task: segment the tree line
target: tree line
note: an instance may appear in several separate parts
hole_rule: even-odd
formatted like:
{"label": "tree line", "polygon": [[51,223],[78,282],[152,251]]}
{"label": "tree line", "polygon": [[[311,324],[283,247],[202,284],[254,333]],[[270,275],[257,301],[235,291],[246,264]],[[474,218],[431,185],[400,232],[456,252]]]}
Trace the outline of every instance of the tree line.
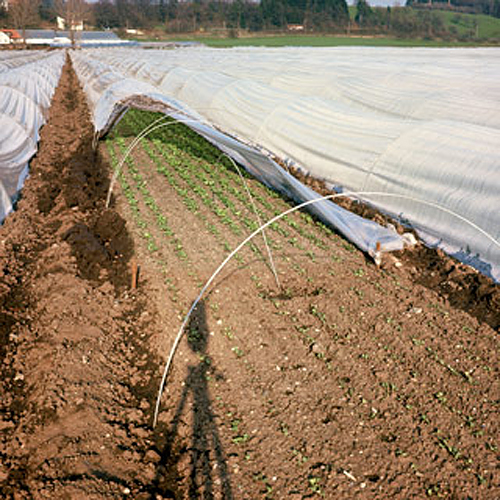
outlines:
{"label": "tree line", "polygon": [[185,32],[203,30],[224,29],[247,30],[254,31],[284,29],[291,25],[302,26],[304,30],[329,32],[342,31],[348,22],[348,8],[345,0],[261,0],[260,2],[245,0],[222,1],[218,0],[194,0],[188,1],[168,0],[157,0],[153,2],[145,0],[101,0],[94,5],[95,24],[102,27],[147,27],[160,24],[171,32]]}
{"label": "tree line", "polygon": [[[54,26],[57,15],[73,22],[83,19],[85,24],[101,29],[120,29],[127,28],[150,29],[156,28],[168,33],[209,32],[233,33],[237,35],[241,30],[252,31],[278,31],[291,30],[303,32],[336,33],[354,32],[387,34],[402,37],[418,37],[443,38],[454,36],[447,29],[439,12],[431,8],[412,8],[421,0],[407,0],[407,7],[374,8],[365,0],[357,0],[355,19],[350,19],[346,0],[128,0],[103,0],[90,4],[82,0],[10,0],[8,12],[0,12],[1,21],[4,26],[10,24],[20,28],[44,26]],[[467,2],[472,2],[477,10],[481,4],[485,10],[487,3],[490,15],[500,14],[500,0],[446,0],[439,5],[449,3],[452,8],[464,8]],[[425,5],[430,6],[432,0],[425,0]]]}
{"label": "tree line", "polygon": [[[350,18],[346,0],[235,0],[114,0],[99,0],[93,7],[94,23],[101,28],[119,28],[128,27],[147,28],[159,26],[169,33],[181,33],[201,31],[232,30],[236,33],[240,30],[257,31],[276,31],[291,30],[304,32],[339,33],[359,32],[370,34],[386,34],[398,37],[455,38],[459,36],[447,28],[439,11],[432,9],[414,8],[409,4],[420,0],[408,0],[406,7],[371,7],[367,0],[356,0],[354,21]],[[476,9],[481,5],[488,3],[488,13],[493,16],[500,8],[500,0],[444,0],[439,5],[443,6],[449,1],[454,8],[463,8],[466,2],[474,3]],[[465,36],[474,37],[474,28]],[[425,0],[428,5],[431,0]]]}
{"label": "tree line", "polygon": [[[294,25],[306,31],[336,32],[344,29],[348,22],[348,11],[346,0],[263,0],[259,1],[243,0],[101,0],[90,5],[83,0],[10,0],[8,11],[0,8],[0,17],[3,25],[10,23],[18,26],[37,27],[41,24],[46,25],[55,24],[57,16],[67,18],[75,11],[84,18],[85,23],[102,29],[163,27],[169,32],[190,32],[203,30],[226,29],[258,31],[263,30],[281,30]],[[73,9],[76,4],[79,9]]]}

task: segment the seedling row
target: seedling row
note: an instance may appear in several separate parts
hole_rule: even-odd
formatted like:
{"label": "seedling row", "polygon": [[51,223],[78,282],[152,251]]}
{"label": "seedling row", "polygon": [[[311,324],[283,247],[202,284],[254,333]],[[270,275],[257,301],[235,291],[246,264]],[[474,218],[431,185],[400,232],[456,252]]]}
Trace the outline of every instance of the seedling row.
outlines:
{"label": "seedling row", "polygon": [[[497,451],[490,425],[492,417],[482,411],[480,402],[493,397],[494,391],[480,385],[481,373],[489,374],[489,370],[474,371],[464,358],[487,367],[487,356],[470,345],[459,351],[441,347],[431,339],[436,335],[431,319],[415,319],[411,332],[404,326],[409,314],[422,315],[414,318],[431,318],[437,308],[426,302],[416,307],[404,303],[411,288],[397,277],[375,268],[330,230],[305,213],[296,213],[271,226],[267,234],[281,276],[285,278],[282,290],[273,289],[269,271],[262,263],[268,258],[259,239],[237,258],[241,271],[250,264],[249,275],[260,310],[267,319],[268,340],[259,345],[237,321],[226,321],[227,311],[221,311],[215,296],[208,301],[210,317],[222,325],[213,327],[227,356],[216,360],[199,352],[199,361],[206,364],[207,383],[226,418],[232,444],[245,461],[252,464],[259,453],[254,447],[247,416],[233,408],[228,400],[225,385],[215,377],[219,364],[245,375],[244,385],[254,396],[262,415],[276,423],[274,430],[290,453],[291,464],[298,469],[297,476],[312,495],[323,495],[324,471],[339,469],[347,479],[355,476],[347,465],[327,463],[319,474],[311,463],[300,433],[308,433],[307,428],[294,424],[293,399],[286,405],[269,389],[270,379],[278,386],[286,375],[289,385],[306,383],[311,369],[328,382],[333,397],[339,398],[357,421],[378,429],[380,442],[395,459],[410,464],[411,472],[419,479],[426,457],[419,456],[419,439],[431,443],[437,456],[449,458],[456,473],[471,476],[479,485],[492,481],[477,459],[481,454],[493,458]],[[121,188],[145,247],[163,270],[178,266],[198,289],[210,273],[231,249],[258,226],[240,174],[231,162],[212,146],[184,126],[167,121],[167,125],[142,140],[127,161],[120,177]],[[114,167],[136,135],[158,117],[154,114],[135,111],[127,114],[106,144]],[[262,222],[290,207],[278,195],[242,172]],[[267,498],[273,498],[273,484],[268,475],[258,472],[253,478]],[[170,295],[180,314],[188,307],[190,301],[178,303],[180,280],[168,282]],[[449,486],[425,480],[422,493],[429,496],[444,494]],[[395,292],[401,297],[401,308],[390,314],[384,311],[384,303]],[[269,359],[259,356],[271,344],[278,349],[275,368],[270,370]],[[477,447],[462,447],[460,438],[464,433],[473,437]],[[211,247],[213,259],[208,262],[201,256],[201,246]],[[394,429],[389,415],[396,415],[407,429]],[[308,306],[299,311],[293,302],[298,298]],[[199,234],[191,235],[188,228],[196,226]],[[357,316],[351,315],[351,309],[363,312]],[[429,377],[439,383],[426,384]],[[350,373],[355,364],[357,376]]]}

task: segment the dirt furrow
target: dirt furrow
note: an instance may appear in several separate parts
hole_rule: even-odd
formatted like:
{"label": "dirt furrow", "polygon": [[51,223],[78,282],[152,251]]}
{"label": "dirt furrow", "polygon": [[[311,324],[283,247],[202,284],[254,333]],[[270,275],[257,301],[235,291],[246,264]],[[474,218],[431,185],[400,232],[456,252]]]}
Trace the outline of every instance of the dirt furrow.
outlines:
{"label": "dirt furrow", "polygon": [[39,153],[31,165],[31,171],[16,211],[0,229],[0,268],[2,279],[0,301],[2,334],[1,438],[0,497],[5,498],[115,498],[125,496],[149,498],[153,493],[169,499],[175,495],[170,486],[155,483],[160,456],[150,426],[151,407],[159,370],[155,357],[148,348],[154,314],[141,294],[130,291],[129,261],[135,249],[123,220],[114,210],[104,210],[104,203],[109,174],[100,156],[92,148],[92,127],[83,94],[68,61],[53,100],[49,121],[42,130]]}

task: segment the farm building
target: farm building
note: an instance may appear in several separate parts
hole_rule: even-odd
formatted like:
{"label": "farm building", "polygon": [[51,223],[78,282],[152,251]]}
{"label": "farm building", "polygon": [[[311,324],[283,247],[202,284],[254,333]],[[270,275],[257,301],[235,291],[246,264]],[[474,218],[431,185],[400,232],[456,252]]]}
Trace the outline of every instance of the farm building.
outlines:
{"label": "farm building", "polygon": [[12,43],[11,42],[10,36],[6,33],[2,31],[0,31],[0,45],[8,44]]}
{"label": "farm building", "polygon": [[4,29],[0,31],[0,35],[3,41],[2,43],[8,44],[13,43],[19,43],[22,41],[22,37],[18,31],[14,29]]}

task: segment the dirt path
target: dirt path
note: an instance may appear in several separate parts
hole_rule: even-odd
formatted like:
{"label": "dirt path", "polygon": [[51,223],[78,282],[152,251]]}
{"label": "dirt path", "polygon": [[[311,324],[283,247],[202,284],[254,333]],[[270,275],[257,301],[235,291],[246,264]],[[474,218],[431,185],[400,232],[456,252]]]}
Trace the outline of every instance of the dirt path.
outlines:
{"label": "dirt path", "polygon": [[[70,66],[66,66],[52,105],[50,122],[42,129],[41,145],[16,211],[0,229],[0,355],[2,383],[0,390],[0,496],[7,498],[126,498],[159,500],[163,498],[288,499],[361,499],[414,498],[492,499],[500,497],[499,419],[500,373],[497,324],[500,314],[493,301],[470,315],[463,300],[455,309],[453,299],[417,279],[421,270],[413,260],[399,268],[391,257],[380,270],[335,234],[297,213],[269,232],[283,289],[279,291],[258,249],[246,249],[219,278],[194,315],[180,348],[163,399],[158,427],[151,429],[154,401],[165,356],[184,315],[208,275],[249,229],[251,213],[238,190],[239,180],[231,166],[218,161],[220,154],[191,136],[187,151],[181,129],[143,144],[126,167],[111,210],[103,209],[109,174],[108,160],[115,162],[128,138],[152,116],[130,113],[96,153],[92,150],[92,129],[84,99]],[[254,181],[248,181],[263,218],[288,205]],[[141,265],[139,289],[131,292],[129,267],[132,257]],[[497,287],[478,279],[486,294],[497,299]],[[450,276],[439,269],[425,277]]]}
{"label": "dirt path", "polygon": [[153,486],[159,454],[149,427],[151,398],[159,369],[148,349],[148,337],[154,330],[145,297],[127,291],[130,283],[129,260],[133,252],[133,243],[127,234],[124,221],[115,211],[103,209],[109,171],[92,149],[92,128],[83,96],[71,68],[67,65],[54,98],[49,121],[42,131],[39,154],[32,163],[31,173],[16,211],[0,229],[0,271],[1,385],[0,497],[5,498],[117,498],[128,495],[134,498],[148,498],[153,490],[170,499],[169,488]]}

